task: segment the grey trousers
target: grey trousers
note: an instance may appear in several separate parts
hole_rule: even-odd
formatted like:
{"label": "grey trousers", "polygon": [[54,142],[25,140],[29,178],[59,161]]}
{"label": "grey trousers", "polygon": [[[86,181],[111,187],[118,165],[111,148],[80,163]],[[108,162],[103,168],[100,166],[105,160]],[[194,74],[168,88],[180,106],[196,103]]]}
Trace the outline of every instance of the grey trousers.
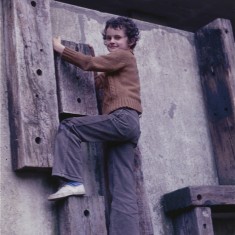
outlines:
{"label": "grey trousers", "polygon": [[109,185],[112,198],[110,220],[109,235],[139,235],[139,222],[137,202],[136,192],[133,168],[134,166],[134,149],[137,144],[140,135],[139,116],[135,110],[124,108],[115,111],[108,115],[89,116],[68,118],[61,122],[56,138],[55,147],[55,157],[52,175],[57,176],[76,181],[83,182],[82,167],[81,142],[107,142],[109,146],[108,150],[110,183]]}

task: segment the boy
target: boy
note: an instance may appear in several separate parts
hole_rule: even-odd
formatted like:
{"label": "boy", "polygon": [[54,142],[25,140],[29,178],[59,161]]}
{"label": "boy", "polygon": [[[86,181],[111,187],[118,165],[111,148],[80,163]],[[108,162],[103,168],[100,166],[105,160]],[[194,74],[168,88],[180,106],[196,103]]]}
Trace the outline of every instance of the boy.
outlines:
{"label": "boy", "polygon": [[85,195],[85,189],[83,184],[82,167],[82,160],[80,148],[81,142],[107,142],[109,148],[108,152],[110,181],[110,190],[112,197],[110,221],[109,234],[114,235],[139,235],[139,230],[138,211],[133,168],[134,164],[134,148],[137,144],[140,135],[139,116],[142,112],[140,93],[140,85],[137,66],[133,51],[139,38],[139,31],[134,22],[128,18],[122,17],[118,17],[107,20],[103,34],[104,43],[110,54],[95,57],[89,56],[72,50],[63,46],[58,38],[53,38],[53,46],[55,51],[61,54],[63,59],[85,70],[102,72],[95,79],[96,88],[103,88],[102,115],[69,118],[62,121],[59,128],[55,144],[55,157],[52,175],[59,177],[65,181],[64,185],[55,193],[49,196],[48,200],[56,200],[73,195]]}

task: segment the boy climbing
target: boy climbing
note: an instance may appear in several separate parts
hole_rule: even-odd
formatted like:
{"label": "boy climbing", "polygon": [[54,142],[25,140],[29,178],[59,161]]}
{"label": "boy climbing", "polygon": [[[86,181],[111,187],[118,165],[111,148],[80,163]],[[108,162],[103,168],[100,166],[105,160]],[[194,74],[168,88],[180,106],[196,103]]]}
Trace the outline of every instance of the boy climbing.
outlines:
{"label": "boy climbing", "polygon": [[55,193],[49,196],[48,200],[57,200],[74,195],[84,195],[85,191],[82,172],[82,163],[81,142],[106,142],[108,146],[109,172],[109,188],[112,197],[109,232],[110,235],[139,235],[139,223],[137,201],[133,168],[134,166],[134,148],[136,147],[140,134],[139,116],[142,112],[140,93],[140,84],[136,60],[133,51],[139,38],[139,31],[134,22],[130,19],[123,17],[118,17],[107,20],[103,33],[104,43],[109,52],[107,55],[92,57],[70,49],[61,44],[60,38],[53,38],[53,44],[54,50],[60,54],[63,59],[75,65],[84,70],[101,72],[95,79],[96,88],[103,88],[102,115],[67,118],[61,122],[55,141],[55,155],[52,175],[58,177],[64,181],[60,189]]}

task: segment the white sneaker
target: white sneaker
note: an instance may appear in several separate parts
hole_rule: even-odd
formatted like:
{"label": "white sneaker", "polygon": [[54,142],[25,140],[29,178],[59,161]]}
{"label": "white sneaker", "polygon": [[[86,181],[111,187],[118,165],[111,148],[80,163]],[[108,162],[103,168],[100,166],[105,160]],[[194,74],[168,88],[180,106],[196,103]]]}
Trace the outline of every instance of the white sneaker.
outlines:
{"label": "white sneaker", "polygon": [[52,194],[48,197],[48,200],[54,201],[52,200],[57,200],[70,196],[75,195],[79,195],[81,196],[85,194],[85,189],[83,184],[76,186],[66,185],[60,188],[56,193]]}

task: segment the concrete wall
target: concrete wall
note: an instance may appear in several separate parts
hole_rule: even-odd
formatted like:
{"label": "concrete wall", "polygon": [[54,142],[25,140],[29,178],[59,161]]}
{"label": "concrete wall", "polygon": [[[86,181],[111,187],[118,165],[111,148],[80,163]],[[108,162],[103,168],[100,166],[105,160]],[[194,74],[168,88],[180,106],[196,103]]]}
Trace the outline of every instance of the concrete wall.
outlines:
{"label": "concrete wall", "polygon": [[[154,235],[172,235],[171,224],[164,215],[160,201],[163,194],[182,187],[192,185],[217,185],[217,179],[210,140],[207,125],[193,39],[194,34],[145,22],[136,21],[141,31],[141,38],[135,50],[139,68],[142,89],[141,93],[144,111],[141,120],[142,135],[139,144],[142,156],[142,168],[149,207],[151,212],[154,231]],[[10,138],[8,120],[7,92],[4,63],[3,22],[0,21],[1,36],[0,41],[0,72],[1,84],[0,88],[1,100],[1,186],[1,221],[2,235],[32,235],[43,235],[58,234],[56,228],[56,215],[54,205],[47,202],[47,196],[52,192],[50,175],[46,173],[16,173],[11,170]],[[91,44],[95,49],[96,56],[107,52],[103,44],[101,34],[105,22],[111,15],[60,3],[54,2],[51,9],[52,27],[54,36],[59,35],[64,39],[78,42]],[[4,9],[0,0],[0,16]]]}
{"label": "concrete wall", "polygon": [[[138,62],[140,76],[142,89],[142,96],[144,111],[141,120],[142,134],[139,145],[143,159],[143,171],[148,199],[153,221],[154,235],[171,234],[171,228],[162,211],[162,207],[160,203],[161,197],[164,193],[186,186],[193,185],[212,185],[217,184],[217,179],[204,107],[199,75],[193,38],[193,33],[178,30],[140,21],[136,21],[141,31],[141,39],[136,47],[135,52]],[[105,22],[111,15],[101,13],[60,3],[54,3],[51,14],[54,35],[61,35],[62,38],[78,42],[89,43],[95,48],[96,55],[106,53],[106,49],[102,43],[101,33]]]}
{"label": "concrete wall", "polygon": [[[48,202],[47,199],[48,195],[54,191],[51,186],[51,178],[49,174],[50,173],[22,172],[17,173],[12,171],[11,158],[10,138],[8,114],[8,95],[4,62],[4,51],[3,16],[4,7],[2,1],[0,1],[0,79],[1,82],[0,87],[0,103],[1,101],[0,119],[1,123],[0,128],[0,154],[1,158],[0,163],[1,168],[0,172],[1,176],[0,179],[1,189],[0,196],[1,215],[0,217],[1,223],[0,230],[1,228],[0,234],[5,235],[53,235],[58,234],[56,230],[55,214],[56,216],[54,205]],[[14,69],[14,63],[11,68]]]}
{"label": "concrete wall", "polygon": [[142,89],[142,96],[144,111],[141,121],[142,127],[142,135],[140,141],[140,148],[143,158],[143,170],[146,188],[152,215],[154,228],[154,234],[158,235],[163,234],[170,234],[170,229],[162,210],[160,201],[163,194],[177,189],[182,187],[196,185],[212,185],[217,184],[217,177],[216,175],[210,138],[208,131],[198,70],[192,33],[177,30],[141,22],[138,22],[142,31],[142,36],[136,51],[139,65]]}

